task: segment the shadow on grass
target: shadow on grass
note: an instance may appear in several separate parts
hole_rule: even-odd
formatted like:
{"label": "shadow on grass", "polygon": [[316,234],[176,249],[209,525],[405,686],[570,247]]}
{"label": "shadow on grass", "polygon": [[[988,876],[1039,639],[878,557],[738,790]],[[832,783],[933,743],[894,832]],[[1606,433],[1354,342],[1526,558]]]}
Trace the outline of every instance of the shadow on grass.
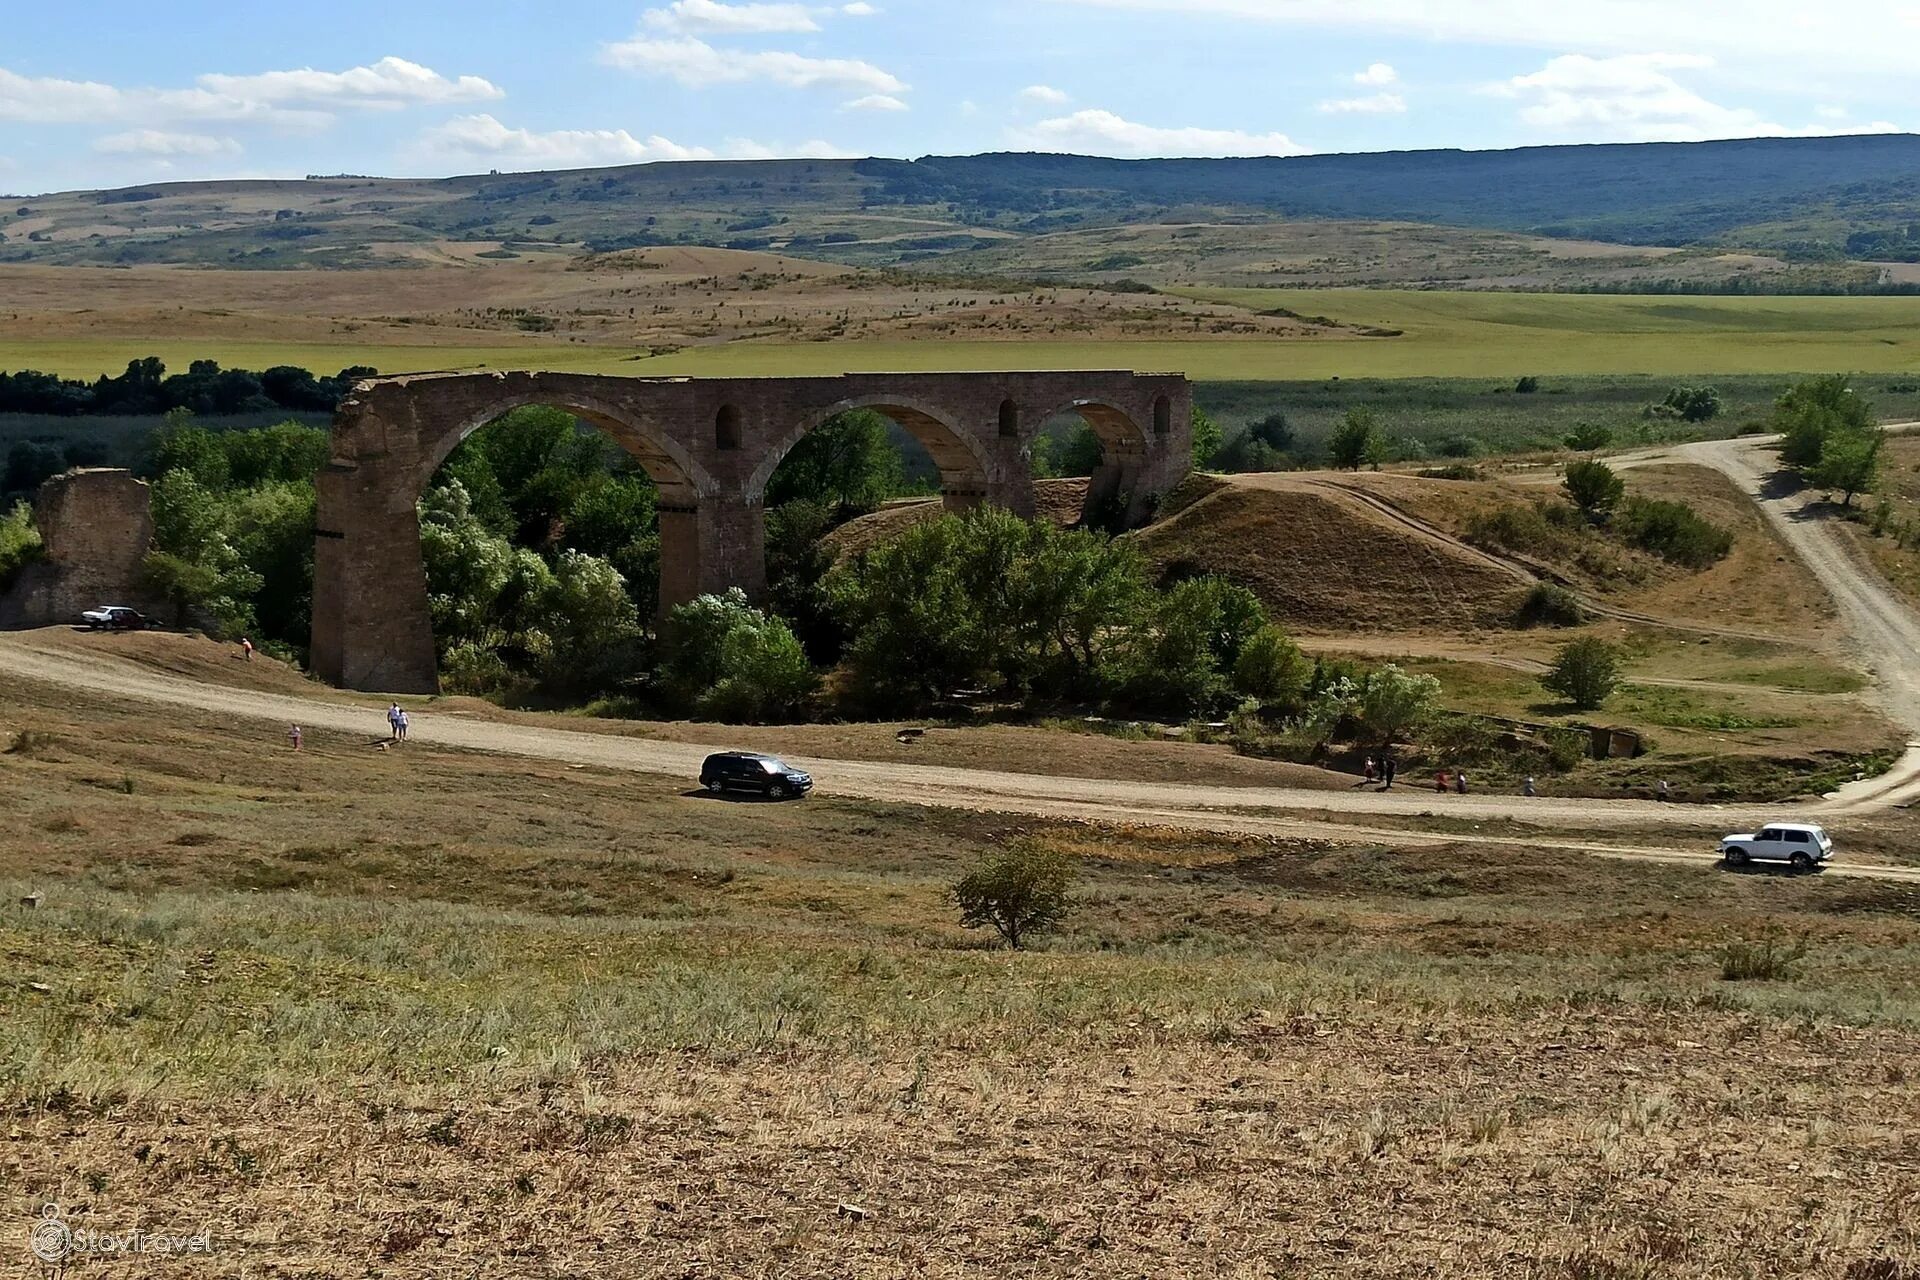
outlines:
{"label": "shadow on grass", "polygon": [[805,798],[802,794],[776,797],[762,793],[745,792],[737,790],[713,791],[701,787],[682,792],[682,798],[697,799],[720,802],[747,804],[772,804],[789,803]]}

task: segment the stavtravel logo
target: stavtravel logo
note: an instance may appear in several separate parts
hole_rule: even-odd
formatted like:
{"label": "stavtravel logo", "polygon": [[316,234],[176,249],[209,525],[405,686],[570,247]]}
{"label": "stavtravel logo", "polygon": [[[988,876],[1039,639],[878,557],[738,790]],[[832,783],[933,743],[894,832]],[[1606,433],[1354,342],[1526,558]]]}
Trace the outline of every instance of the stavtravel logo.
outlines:
{"label": "stavtravel logo", "polygon": [[210,1233],[205,1229],[190,1235],[155,1233],[137,1229],[119,1233],[102,1232],[89,1228],[73,1229],[63,1220],[57,1205],[47,1204],[29,1230],[29,1247],[35,1257],[46,1263],[59,1263],[76,1256],[95,1255],[173,1255],[204,1254],[212,1252]]}

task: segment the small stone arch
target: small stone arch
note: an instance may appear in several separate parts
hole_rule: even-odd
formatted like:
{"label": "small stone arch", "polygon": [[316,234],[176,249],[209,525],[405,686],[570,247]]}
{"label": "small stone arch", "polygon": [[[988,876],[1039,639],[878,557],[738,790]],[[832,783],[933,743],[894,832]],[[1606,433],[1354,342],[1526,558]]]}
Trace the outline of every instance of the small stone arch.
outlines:
{"label": "small stone arch", "polygon": [[731,403],[720,406],[715,418],[715,446],[717,450],[732,451],[742,448],[743,431],[741,410]]}
{"label": "small stone arch", "polygon": [[748,502],[760,504],[777,468],[800,441],[838,414],[865,408],[884,414],[914,436],[931,455],[940,474],[943,493],[948,510],[967,509],[980,504],[986,496],[990,463],[984,447],[973,433],[962,430],[950,417],[930,405],[897,396],[878,395],[850,398],[808,413],[794,428],[771,444],[742,489]]}
{"label": "small stone arch", "polygon": [[1018,439],[1020,435],[1020,414],[1018,405],[1013,399],[1009,398],[1002,401],[998,411],[998,436],[1003,439]]}

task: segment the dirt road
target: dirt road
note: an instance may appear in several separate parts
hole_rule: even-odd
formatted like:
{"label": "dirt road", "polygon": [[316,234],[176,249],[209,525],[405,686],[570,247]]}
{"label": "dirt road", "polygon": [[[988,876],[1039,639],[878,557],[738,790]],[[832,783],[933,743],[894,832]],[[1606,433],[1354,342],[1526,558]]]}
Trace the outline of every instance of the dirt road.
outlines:
{"label": "dirt road", "polygon": [[[1714,838],[1730,828],[1784,817],[1784,808],[1696,809],[1633,801],[1527,799],[1494,795],[1441,796],[1422,790],[1336,792],[1270,787],[1180,785],[1047,776],[1004,771],[793,758],[820,778],[819,794],[988,812],[1257,835],[1385,842],[1401,846],[1455,844],[1560,849],[1575,853],[1644,861],[1706,863],[1713,860]],[[203,683],[155,671],[115,657],[73,650],[33,632],[0,636],[0,670],[21,678],[147,704],[189,708],[240,721],[262,721],[372,737],[382,724],[384,701],[336,695],[295,696]],[[414,715],[414,739],[426,743],[667,777],[691,782],[711,747],[419,712]],[[1585,835],[1493,835],[1471,830],[1473,824],[1512,820],[1546,831],[1620,830],[1620,840],[1597,840]],[[1845,866],[1831,872],[1920,883],[1920,868]],[[1815,805],[1804,810],[1829,814],[1872,812],[1886,803],[1874,798],[1856,806]],[[1365,825],[1367,817],[1399,820],[1410,827]],[[1422,819],[1446,819],[1447,831],[1420,828]]]}

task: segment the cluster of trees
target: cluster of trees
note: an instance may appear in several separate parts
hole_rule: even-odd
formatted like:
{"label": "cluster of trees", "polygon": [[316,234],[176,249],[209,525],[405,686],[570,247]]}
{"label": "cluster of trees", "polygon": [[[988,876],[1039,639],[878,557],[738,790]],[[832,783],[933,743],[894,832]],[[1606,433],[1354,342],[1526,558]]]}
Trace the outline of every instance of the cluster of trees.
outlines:
{"label": "cluster of trees", "polygon": [[186,411],[175,411],[149,439],[143,468],[151,478],[155,549],[145,564],[149,586],[172,602],[178,612],[203,611],[229,632],[245,632],[295,648],[304,647],[310,632],[314,514],[313,478],[329,457],[328,433],[293,421],[251,431],[217,432],[198,425]]}
{"label": "cluster of trees", "polygon": [[1792,386],[1776,403],[1773,426],[1782,434],[1781,460],[1815,486],[1843,494],[1845,505],[1851,506],[1854,496],[1874,490],[1878,482],[1885,437],[1870,403],[1856,392],[1843,374],[1806,379]]}
{"label": "cluster of trees", "polygon": [[1695,423],[1703,423],[1712,420],[1722,412],[1724,405],[1718,390],[1711,387],[1678,386],[1674,388],[1659,402],[1648,407],[1645,417],[1672,419]]}
{"label": "cluster of trees", "polygon": [[169,375],[161,359],[149,357],[130,361],[122,375],[85,381],[34,370],[0,373],[0,412],[71,416],[94,415],[156,415],[181,408],[206,417],[265,411],[331,412],[356,382],[377,375],[375,368],[355,366],[325,378],[297,366],[278,366],[260,372],[223,368],[214,360],[193,361],[186,373]]}

